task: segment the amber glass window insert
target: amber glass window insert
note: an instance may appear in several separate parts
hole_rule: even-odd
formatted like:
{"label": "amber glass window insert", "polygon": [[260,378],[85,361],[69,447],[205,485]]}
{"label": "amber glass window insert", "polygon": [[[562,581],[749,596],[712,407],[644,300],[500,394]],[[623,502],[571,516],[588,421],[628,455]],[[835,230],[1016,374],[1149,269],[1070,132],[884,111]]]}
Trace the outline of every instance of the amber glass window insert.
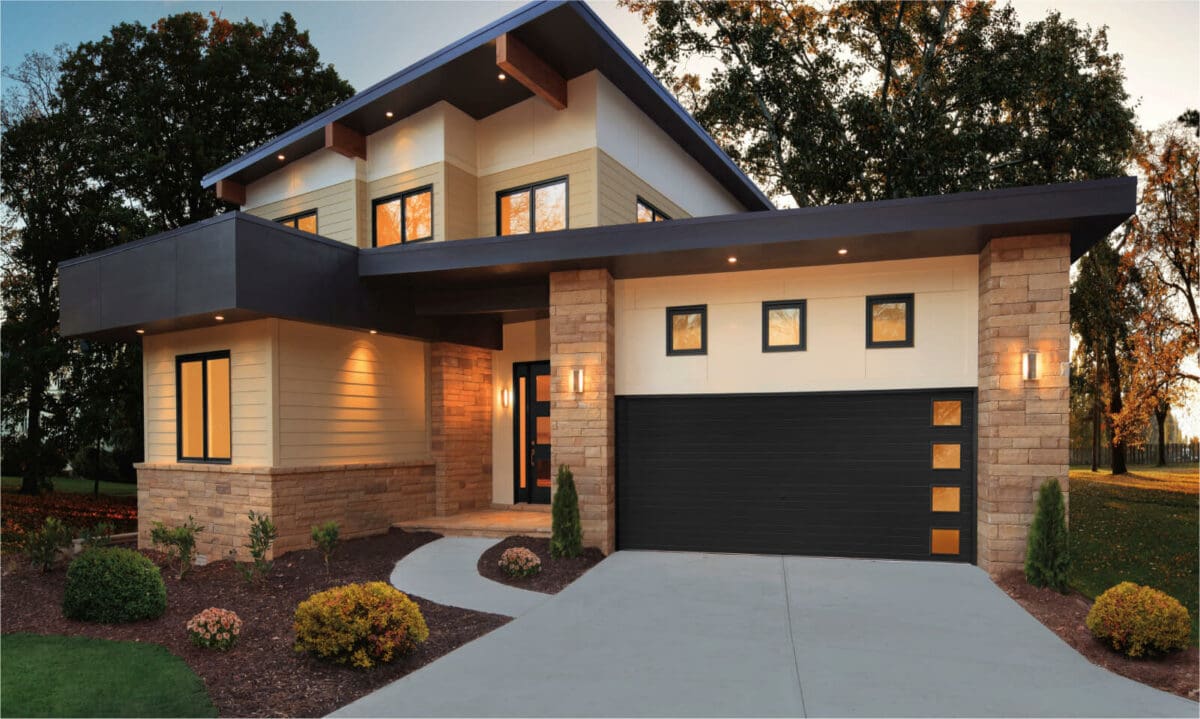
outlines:
{"label": "amber glass window insert", "polygon": [[782,301],[764,302],[762,308],[763,315],[762,322],[763,343],[762,352],[801,351],[805,349],[806,338],[805,327],[806,303],[803,299],[802,300]]}
{"label": "amber glass window insert", "polygon": [[905,295],[875,296],[867,298],[867,348],[906,347],[913,347],[913,318],[914,296],[909,294]]}
{"label": "amber glass window insert", "polygon": [[180,461],[203,461],[228,462],[231,457],[231,387],[230,354],[226,351],[177,357],[176,362],[177,426],[177,454]]}
{"label": "amber glass window insert", "polygon": [[636,202],[636,222],[640,223],[665,221],[670,219],[670,217],[661,212],[655,207],[639,197]]}
{"label": "amber glass window insert", "polygon": [[960,512],[960,488],[948,486],[935,486],[930,489],[932,494],[931,507],[933,512]]}
{"label": "amber glass window insert", "polygon": [[932,407],[933,421],[933,426],[962,426],[962,403],[958,400],[935,400]]}
{"label": "amber glass window insert", "polygon": [[932,449],[932,469],[961,469],[961,445],[956,443],[934,443]]}
{"label": "amber glass window insert", "polygon": [[315,234],[317,233],[317,210],[310,210],[305,212],[289,216],[276,219],[275,221],[286,226]]}
{"label": "amber glass window insert", "polygon": [[497,234],[503,236],[536,232],[544,232],[568,229],[568,190],[566,177],[553,180],[497,192]]}
{"label": "amber glass window insert", "polygon": [[706,306],[667,307],[667,355],[701,355],[706,353]]}
{"label": "amber glass window insert", "polygon": [[931,529],[931,554],[938,555],[955,555],[959,554],[960,534],[959,530],[955,529]]}
{"label": "amber glass window insert", "polygon": [[432,187],[424,187],[373,200],[373,246],[378,247],[432,239],[433,234],[432,201]]}

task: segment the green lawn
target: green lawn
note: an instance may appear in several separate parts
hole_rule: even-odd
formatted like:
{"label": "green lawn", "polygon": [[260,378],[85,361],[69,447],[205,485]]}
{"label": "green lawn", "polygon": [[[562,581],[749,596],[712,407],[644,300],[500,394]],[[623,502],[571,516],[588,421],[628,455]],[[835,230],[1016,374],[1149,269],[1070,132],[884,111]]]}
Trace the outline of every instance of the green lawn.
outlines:
{"label": "green lawn", "polygon": [[[55,491],[59,492],[81,494],[92,494],[94,483],[90,480],[65,477],[55,477],[53,481]],[[100,482],[100,494],[115,497],[135,497],[137,492],[136,484],[130,483]],[[20,477],[3,476],[0,480],[0,485],[5,489],[19,489],[21,482]]]}
{"label": "green lawn", "polygon": [[112,641],[79,637],[14,634],[0,637],[0,717],[216,717],[217,713],[205,690],[203,683],[182,660],[159,645]]}
{"label": "green lawn", "polygon": [[1085,469],[1071,469],[1069,507],[1073,586],[1091,599],[1121,581],[1130,581],[1160,589],[1175,597],[1187,607],[1192,617],[1193,642],[1197,641],[1197,625],[1200,589],[1200,509],[1198,505],[1200,478],[1195,467],[1177,468],[1131,468],[1129,475],[1115,477],[1106,471],[1093,474]]}

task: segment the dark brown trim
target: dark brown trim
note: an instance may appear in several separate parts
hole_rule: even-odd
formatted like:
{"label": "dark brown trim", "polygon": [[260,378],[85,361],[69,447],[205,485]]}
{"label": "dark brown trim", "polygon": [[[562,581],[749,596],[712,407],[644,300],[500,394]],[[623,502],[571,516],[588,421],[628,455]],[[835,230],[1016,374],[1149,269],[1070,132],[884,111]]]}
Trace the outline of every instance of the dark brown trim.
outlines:
{"label": "dark brown trim", "polygon": [[[400,200],[401,212],[400,231],[401,245],[427,241],[433,239],[435,231],[434,226],[435,215],[434,208],[434,189],[432,183],[422,186],[381,197],[372,200],[371,205],[372,248],[377,247],[377,206]],[[408,239],[406,226],[407,212],[404,201],[409,197],[421,194],[426,192],[430,194],[430,232],[428,236]]]}
{"label": "dark brown trim", "polygon": [[[495,211],[496,237],[521,237],[537,234],[549,234],[553,232],[564,232],[570,230],[570,189],[569,176],[558,177],[525,185],[507,188],[496,192],[495,201]],[[536,190],[562,183],[564,187],[564,225],[566,229],[558,231],[547,231],[539,233],[536,229]],[[529,192],[529,232],[506,235],[502,235],[500,204],[502,198],[523,192]]]}
{"label": "dark brown trim", "polygon": [[[909,348],[915,346],[915,296],[911,293],[905,294],[878,295],[866,297],[866,348],[870,349],[889,348]],[[872,333],[872,305],[884,303],[903,303],[906,307],[906,338],[901,341],[874,341]]]}
{"label": "dark brown trim", "polygon": [[[707,305],[679,306],[666,308],[666,356],[695,356],[707,354]],[[701,345],[700,349],[676,350],[673,346],[673,324],[672,320],[675,315],[697,314],[701,315]]]}
{"label": "dark brown trim", "polygon": [[[762,320],[762,353],[777,352],[806,351],[807,317],[806,300],[763,301],[761,310]],[[774,309],[788,309],[790,308],[798,308],[800,321],[799,336],[799,343],[795,345],[770,345],[769,340],[769,319],[770,311]]]}
{"label": "dark brown trim", "polygon": [[324,147],[349,158],[367,159],[367,143],[364,135],[338,122],[332,122],[324,126]]}
{"label": "dark brown trim", "polygon": [[[177,355],[175,359],[175,373],[176,437],[177,461],[181,463],[230,464],[232,459],[233,447],[232,418],[232,369],[231,354],[229,349],[209,352]],[[209,433],[208,429],[210,408],[208,404],[209,360],[224,359],[230,360],[230,396],[229,400],[230,414],[229,422],[230,428],[230,458],[212,458],[208,456],[209,448]],[[185,457],[183,453],[182,435],[183,431],[182,422],[183,395],[182,382],[182,365],[195,362],[201,363],[201,373],[202,441],[203,457]]]}
{"label": "dark brown trim", "polygon": [[215,188],[216,199],[232,204],[240,206],[246,204],[246,189],[245,185],[232,180],[225,179],[217,181]]}
{"label": "dark brown trim", "polygon": [[505,32],[496,38],[496,65],[536,95],[540,97],[556,110],[564,110],[567,106],[568,100],[566,80],[557,72],[510,33]]}

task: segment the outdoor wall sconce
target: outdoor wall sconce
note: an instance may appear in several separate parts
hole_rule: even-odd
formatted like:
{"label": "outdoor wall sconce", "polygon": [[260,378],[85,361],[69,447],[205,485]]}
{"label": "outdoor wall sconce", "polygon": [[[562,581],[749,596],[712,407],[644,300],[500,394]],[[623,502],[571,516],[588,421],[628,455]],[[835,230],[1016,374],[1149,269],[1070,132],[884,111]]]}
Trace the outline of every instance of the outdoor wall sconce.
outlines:
{"label": "outdoor wall sconce", "polygon": [[500,396],[502,407],[506,408],[510,407],[511,401],[511,389],[505,388],[501,390],[501,396]]}
{"label": "outdoor wall sconce", "polygon": [[570,380],[570,388],[572,393],[579,394],[584,391],[584,369],[575,369],[571,371]]}
{"label": "outdoor wall sconce", "polygon": [[1034,381],[1039,379],[1039,353],[1035,350],[1028,350],[1022,353],[1022,376],[1025,381]]}

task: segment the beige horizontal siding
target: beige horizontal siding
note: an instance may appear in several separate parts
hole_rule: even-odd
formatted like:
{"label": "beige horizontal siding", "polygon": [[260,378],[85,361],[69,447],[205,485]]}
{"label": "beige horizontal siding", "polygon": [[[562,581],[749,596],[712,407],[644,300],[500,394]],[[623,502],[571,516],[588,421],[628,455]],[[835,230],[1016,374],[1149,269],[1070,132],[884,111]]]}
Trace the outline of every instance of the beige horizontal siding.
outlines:
{"label": "beige horizontal siding", "polygon": [[572,229],[597,226],[596,187],[596,147],[507,170],[478,178],[478,237],[496,236],[496,192],[564,176],[568,177],[568,227]]}
{"label": "beige horizontal siding", "polygon": [[446,202],[442,205],[445,209],[445,216],[442,224],[445,229],[445,240],[466,239],[480,236],[476,215],[478,179],[473,174],[450,163],[444,165],[445,174]]}
{"label": "beige horizontal siding", "polygon": [[597,175],[599,224],[603,226],[636,223],[636,203],[639,196],[673,219],[680,219],[690,216],[684,210],[667,197],[602,150],[598,150],[598,168]]}
{"label": "beige horizontal siding", "polygon": [[358,209],[356,203],[355,180],[347,181],[275,202],[251,208],[245,208],[247,213],[273,220],[313,209],[317,209],[317,234],[358,247]]}

